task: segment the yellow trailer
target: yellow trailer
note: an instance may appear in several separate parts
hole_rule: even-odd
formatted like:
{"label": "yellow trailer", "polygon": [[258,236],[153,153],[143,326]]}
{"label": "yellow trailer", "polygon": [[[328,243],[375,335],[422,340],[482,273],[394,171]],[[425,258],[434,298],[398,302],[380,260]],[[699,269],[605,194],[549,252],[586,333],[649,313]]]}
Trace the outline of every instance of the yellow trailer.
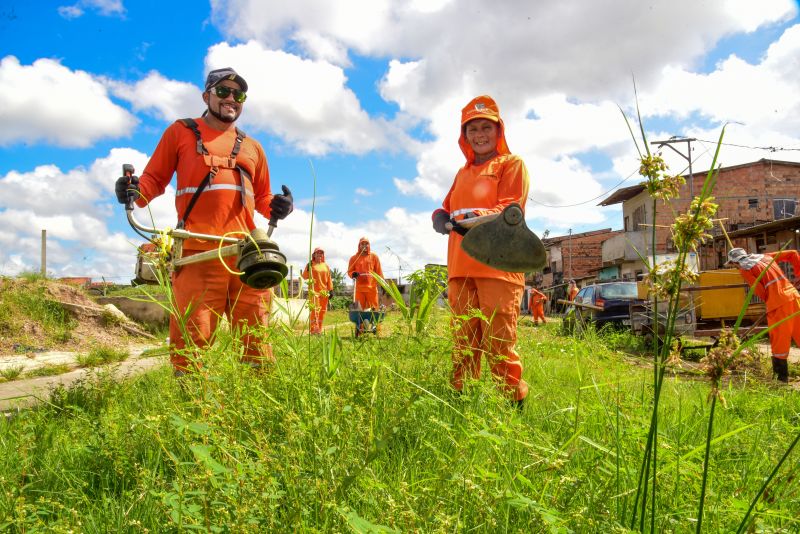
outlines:
{"label": "yellow trailer", "polygon": [[[745,301],[749,288],[738,269],[718,269],[700,272],[698,283],[694,286],[686,288],[693,296],[694,304],[698,321],[721,321],[736,320]],[[754,320],[762,316],[765,310],[765,304],[754,295],[745,313],[745,319]]]}
{"label": "yellow trailer", "polygon": [[[700,272],[698,280],[694,285],[682,288],[678,312],[675,323],[675,334],[696,337],[717,337],[722,326],[731,326],[738,316],[746,298],[749,288],[738,269],[717,269]],[[639,297],[646,300],[631,311],[633,329],[635,333],[652,333],[651,323],[653,301],[649,299],[647,282],[639,282]],[[753,325],[753,329],[748,329],[748,333],[753,334],[763,329],[764,325],[758,326],[765,313],[765,304],[754,295],[744,314],[743,326]],[[659,333],[663,334],[667,313],[667,302],[659,302]]]}

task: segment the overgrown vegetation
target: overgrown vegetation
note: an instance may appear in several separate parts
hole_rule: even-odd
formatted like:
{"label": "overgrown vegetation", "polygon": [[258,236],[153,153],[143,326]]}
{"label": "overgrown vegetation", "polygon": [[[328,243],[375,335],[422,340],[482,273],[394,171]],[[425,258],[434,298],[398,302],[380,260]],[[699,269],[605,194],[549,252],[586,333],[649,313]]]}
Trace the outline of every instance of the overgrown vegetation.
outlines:
{"label": "overgrown vegetation", "polygon": [[[434,309],[431,326],[421,337],[409,333],[398,312],[389,316],[385,337],[352,338],[349,324],[319,337],[301,336],[279,328],[271,333],[278,362],[270,372],[257,373],[237,363],[238,340],[224,337],[204,356],[205,373],[176,382],[168,367],[119,384],[101,373],[71,388],[56,391],[49,402],[23,416],[0,422],[0,531],[84,531],[395,532],[623,532],[632,507],[641,453],[651,415],[652,370],[627,365],[600,334],[585,340],[559,336],[556,320],[538,328],[520,327],[520,345],[531,390],[524,412],[513,410],[487,379],[473,384],[462,397],[453,394],[448,384],[450,340],[445,312]],[[709,468],[713,475],[705,513],[705,525],[719,532],[735,530],[749,500],[797,432],[800,399],[786,389],[736,381],[723,383],[728,406],[717,408]],[[656,530],[682,532],[693,528],[703,462],[708,386],[699,381],[667,376],[661,392],[659,506]],[[756,513],[756,530],[797,530],[796,511],[800,505],[795,468],[774,479]]]}
{"label": "overgrown vegetation", "polygon": [[108,346],[99,346],[92,348],[87,354],[77,355],[77,364],[81,367],[93,367],[106,364],[120,362],[126,360],[130,355],[127,349],[121,349]]}
{"label": "overgrown vegetation", "polygon": [[[47,280],[41,277],[32,275],[18,278],[0,277],[0,334],[7,339],[13,339],[24,345],[32,345],[43,340],[46,345],[51,346],[68,341],[77,323],[61,305],[46,296]],[[37,335],[34,344],[34,333]]]}

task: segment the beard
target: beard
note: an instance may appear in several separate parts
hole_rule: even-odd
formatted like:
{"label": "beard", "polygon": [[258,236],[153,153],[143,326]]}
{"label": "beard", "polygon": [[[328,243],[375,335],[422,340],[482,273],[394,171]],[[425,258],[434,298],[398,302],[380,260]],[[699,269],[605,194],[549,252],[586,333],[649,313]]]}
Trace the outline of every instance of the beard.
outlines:
{"label": "beard", "polygon": [[217,119],[225,123],[232,123],[237,120],[241,113],[241,108],[237,109],[233,116],[222,115],[219,111],[214,109],[209,105],[208,108],[208,112]]}

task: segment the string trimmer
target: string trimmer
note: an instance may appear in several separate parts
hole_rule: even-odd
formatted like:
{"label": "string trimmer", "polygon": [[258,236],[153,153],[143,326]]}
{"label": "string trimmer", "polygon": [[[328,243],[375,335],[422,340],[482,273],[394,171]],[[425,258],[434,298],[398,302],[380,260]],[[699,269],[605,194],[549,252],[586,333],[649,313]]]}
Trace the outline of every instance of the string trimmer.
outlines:
{"label": "string trimmer", "polygon": [[[540,238],[526,226],[523,212],[519,204],[511,203],[502,212],[470,218],[458,221],[458,225],[468,229],[461,243],[461,248],[474,259],[489,266],[502,271],[527,273],[541,270],[546,264],[546,252]],[[450,223],[447,223],[450,230],[454,226]]]}
{"label": "string trimmer", "polygon": [[[259,289],[265,289],[278,285],[288,273],[285,254],[281,253],[277,243],[270,238],[278,222],[271,218],[268,223],[268,230],[254,228],[249,235],[241,239],[233,237],[194,233],[183,229],[167,229],[163,230],[143,225],[136,220],[133,214],[134,200],[129,195],[125,208],[129,223],[137,233],[152,243],[156,243],[170,237],[173,243],[167,258],[169,269],[176,270],[185,265],[237,255],[236,266],[241,281],[247,285]],[[136,270],[137,279],[149,283],[158,283],[152,259],[147,256],[147,252],[140,247]],[[183,242],[187,239],[198,239],[220,243],[218,248],[189,256],[183,257]],[[130,164],[123,164],[123,176],[130,177],[134,176],[134,167]]]}

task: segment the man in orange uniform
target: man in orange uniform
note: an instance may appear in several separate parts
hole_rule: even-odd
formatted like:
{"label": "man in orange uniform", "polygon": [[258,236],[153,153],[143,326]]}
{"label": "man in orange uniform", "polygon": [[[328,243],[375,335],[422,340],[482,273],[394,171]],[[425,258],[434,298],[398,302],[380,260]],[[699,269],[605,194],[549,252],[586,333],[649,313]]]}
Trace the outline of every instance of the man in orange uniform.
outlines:
{"label": "man in orange uniform", "polygon": [[377,310],[379,307],[378,294],[378,284],[372,275],[372,272],[383,278],[383,274],[380,261],[378,255],[370,251],[370,243],[366,237],[362,237],[359,241],[358,248],[358,252],[350,258],[348,266],[348,274],[354,281],[354,299],[363,311],[368,309]]}
{"label": "man in orange uniform", "polygon": [[320,248],[315,248],[312,254],[312,260],[310,264],[307,264],[302,274],[302,278],[307,280],[311,277],[309,288],[309,330],[310,334],[320,334],[322,330],[322,326],[327,309],[329,297],[333,289],[330,267],[325,262],[324,251]]}
{"label": "man in orange uniform", "polygon": [[[267,160],[261,145],[234,126],[242,111],[248,87],[246,81],[231,68],[212,70],[208,75],[202,95],[206,108],[201,118],[178,120],[167,128],[140,178],[124,176],[116,181],[117,198],[122,204],[132,197],[141,208],[164,192],[177,172],[176,199],[178,226],[194,233],[221,235],[232,232],[242,235],[255,227],[254,210],[268,218],[283,219],[293,210],[291,192],[284,186],[282,195],[271,195]],[[170,318],[170,359],[177,377],[202,365],[196,350],[211,344],[219,316],[227,315],[232,327],[242,331],[244,349],[243,362],[256,366],[273,358],[271,347],[262,340],[258,327],[267,323],[271,299],[269,290],[258,290],[245,285],[220,262],[212,260],[183,266],[172,274],[172,282],[176,308]],[[183,257],[218,247],[217,242],[194,239],[183,241]],[[228,267],[235,273],[234,258],[228,258]]]}
{"label": "man in orange uniform", "polygon": [[[528,392],[528,385],[522,378],[523,366],[515,349],[517,323],[524,284],[524,274],[503,272],[472,259],[460,248],[464,229],[457,223],[468,217],[498,213],[511,203],[517,203],[524,209],[528,195],[529,177],[523,159],[511,154],[506,142],[503,123],[496,102],[487,95],[474,98],[462,109],[459,145],[467,162],[457,173],[440,209],[432,213],[433,229],[448,236],[448,300],[453,313],[454,338],[452,386],[459,392],[463,389],[465,379],[479,379],[482,355],[486,354],[492,375],[504,391],[521,407]],[[466,320],[458,319],[466,315],[473,316]],[[477,310],[482,314],[481,318],[474,315]]]}
{"label": "man in orange uniform", "polygon": [[[765,254],[748,254],[743,248],[732,248],[728,254],[728,262],[737,265],[745,281],[754,288],[755,295],[765,301],[768,327],[780,323],[769,331],[772,356],[772,365],[774,373],[781,382],[788,382],[788,357],[792,339],[800,347],[800,294],[779,266],[779,262],[787,262],[792,265],[795,273],[800,273],[800,255],[795,249]],[[756,280],[763,271],[764,274],[756,284]],[[775,261],[771,262],[774,256]]]}
{"label": "man in orange uniform", "polygon": [[533,324],[538,324],[538,320],[541,320],[542,324],[546,324],[546,320],[544,310],[544,303],[549,299],[546,295],[537,289],[532,287],[529,292],[529,308],[531,312]]}

